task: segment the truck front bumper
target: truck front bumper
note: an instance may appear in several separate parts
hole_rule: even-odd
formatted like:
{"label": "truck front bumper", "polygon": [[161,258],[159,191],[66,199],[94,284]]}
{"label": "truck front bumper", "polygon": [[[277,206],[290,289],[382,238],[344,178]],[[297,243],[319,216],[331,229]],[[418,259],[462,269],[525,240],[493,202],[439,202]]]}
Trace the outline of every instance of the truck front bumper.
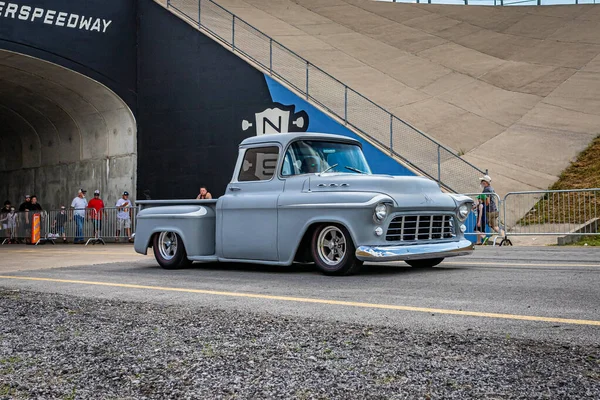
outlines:
{"label": "truck front bumper", "polygon": [[399,261],[438,258],[443,258],[457,256],[468,255],[472,253],[474,249],[474,245],[469,240],[461,239],[460,241],[439,243],[432,243],[416,245],[388,246],[361,246],[357,248],[355,254],[358,259],[364,261],[378,262]]}

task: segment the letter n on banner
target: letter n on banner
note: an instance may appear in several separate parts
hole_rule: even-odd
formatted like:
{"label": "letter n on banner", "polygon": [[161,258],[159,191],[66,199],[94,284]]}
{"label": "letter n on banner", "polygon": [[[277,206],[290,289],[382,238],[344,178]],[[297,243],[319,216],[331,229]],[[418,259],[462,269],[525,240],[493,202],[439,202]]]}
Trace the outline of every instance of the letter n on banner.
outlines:
{"label": "letter n on banner", "polygon": [[40,241],[40,214],[34,214],[32,220],[31,239],[31,243],[34,244]]}

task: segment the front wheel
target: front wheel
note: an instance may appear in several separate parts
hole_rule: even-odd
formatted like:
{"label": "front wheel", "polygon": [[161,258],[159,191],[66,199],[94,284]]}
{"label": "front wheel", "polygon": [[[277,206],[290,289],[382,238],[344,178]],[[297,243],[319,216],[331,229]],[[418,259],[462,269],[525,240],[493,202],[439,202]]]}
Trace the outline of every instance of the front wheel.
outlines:
{"label": "front wheel", "polygon": [[411,260],[406,260],[405,262],[414,268],[430,268],[435,266],[441,263],[444,259],[445,258],[435,258],[431,259]]}
{"label": "front wheel", "polygon": [[161,232],[154,235],[153,244],[153,249],[155,257],[160,266],[165,269],[173,269],[188,267],[192,262],[188,259],[182,239],[176,232]]}
{"label": "front wheel", "polygon": [[334,224],[323,224],[316,229],[313,235],[311,243],[311,250],[313,258],[316,264],[323,273],[327,275],[350,275],[359,272],[362,265],[362,261],[358,260],[355,255],[355,247],[351,237],[347,230],[342,226]]}

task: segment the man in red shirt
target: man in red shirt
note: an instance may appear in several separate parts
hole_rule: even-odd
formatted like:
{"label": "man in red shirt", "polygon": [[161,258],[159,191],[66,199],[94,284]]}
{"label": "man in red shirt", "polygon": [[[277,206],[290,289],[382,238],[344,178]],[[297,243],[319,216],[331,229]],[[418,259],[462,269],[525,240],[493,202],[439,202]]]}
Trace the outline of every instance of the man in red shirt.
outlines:
{"label": "man in red shirt", "polygon": [[94,230],[94,236],[98,242],[100,239],[100,230],[101,232],[103,214],[104,204],[103,200],[100,199],[100,191],[95,189],[93,198],[88,203],[88,209],[90,209],[89,218],[93,220]]}

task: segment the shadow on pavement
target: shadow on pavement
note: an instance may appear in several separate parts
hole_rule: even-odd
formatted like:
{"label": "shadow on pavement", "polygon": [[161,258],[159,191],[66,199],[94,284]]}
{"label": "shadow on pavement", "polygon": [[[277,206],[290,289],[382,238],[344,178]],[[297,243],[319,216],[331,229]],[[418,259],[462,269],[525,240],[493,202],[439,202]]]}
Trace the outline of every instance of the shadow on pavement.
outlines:
{"label": "shadow on pavement", "polygon": [[[192,270],[196,269],[200,270],[248,272],[265,273],[290,274],[301,274],[320,275],[324,276],[315,264],[303,264],[295,263],[290,266],[278,266],[258,264],[242,263],[200,263],[196,262],[186,270]],[[357,276],[364,276],[385,275],[439,273],[446,271],[454,270],[459,268],[446,267],[442,268],[414,268],[402,263],[397,263],[399,265],[365,264],[360,272]]]}

